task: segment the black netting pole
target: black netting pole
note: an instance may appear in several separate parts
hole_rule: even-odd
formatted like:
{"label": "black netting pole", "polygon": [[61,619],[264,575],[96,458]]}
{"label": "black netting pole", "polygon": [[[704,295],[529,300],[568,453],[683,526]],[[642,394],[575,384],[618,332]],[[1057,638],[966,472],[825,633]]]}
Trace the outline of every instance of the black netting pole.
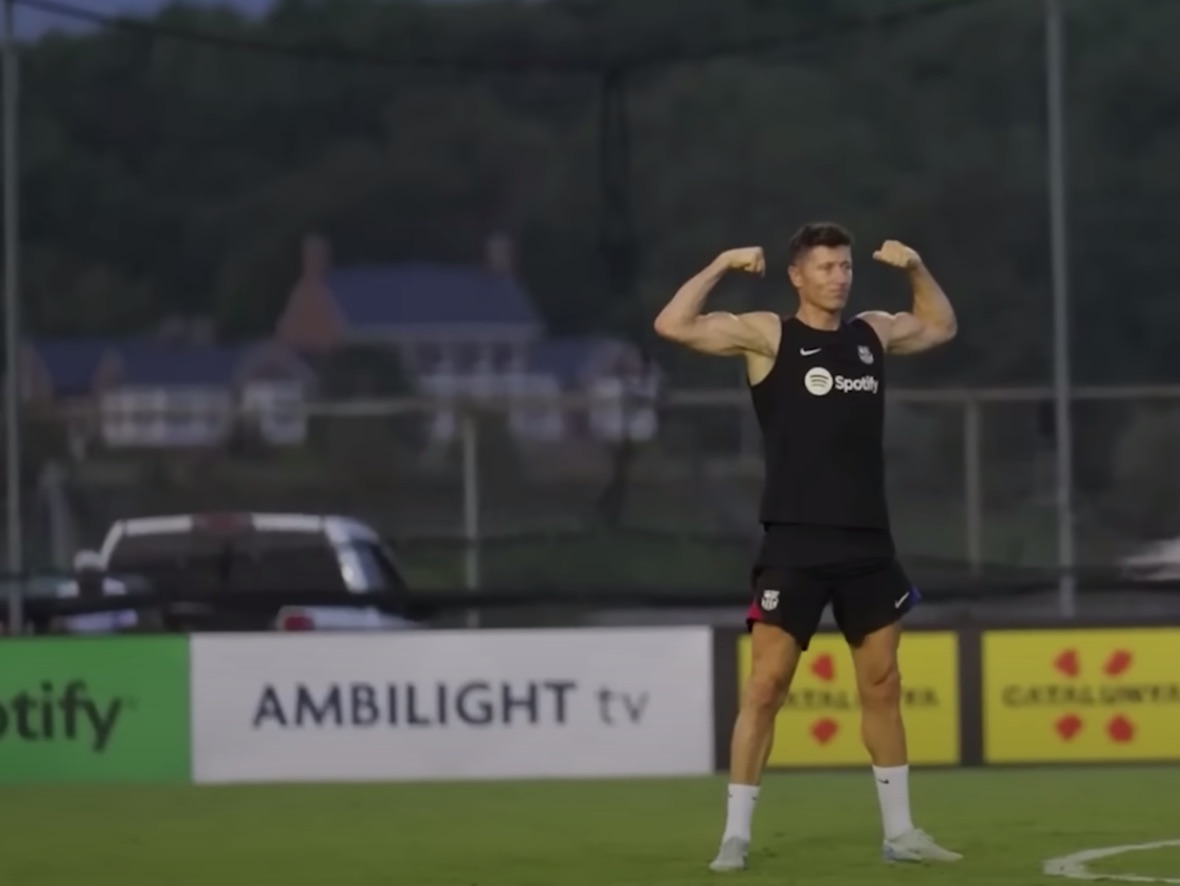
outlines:
{"label": "black netting pole", "polygon": [[[610,294],[617,307],[621,331],[639,347],[645,371],[650,362],[645,331],[647,324],[639,294],[639,251],[632,208],[630,174],[631,162],[629,120],[625,71],[618,66],[605,71],[602,79],[599,133],[599,171],[602,200],[600,230],[600,242]],[[627,398],[623,398],[622,433],[616,448],[611,476],[599,499],[599,515],[608,526],[617,526],[621,522],[626,502],[626,490],[635,450],[629,429]]]}

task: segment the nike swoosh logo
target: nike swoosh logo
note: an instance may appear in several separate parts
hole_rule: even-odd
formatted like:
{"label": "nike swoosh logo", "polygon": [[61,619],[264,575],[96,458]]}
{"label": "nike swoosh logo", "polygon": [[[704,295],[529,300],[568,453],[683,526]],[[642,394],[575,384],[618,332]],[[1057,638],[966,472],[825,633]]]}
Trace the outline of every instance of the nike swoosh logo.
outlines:
{"label": "nike swoosh logo", "polygon": [[803,356],[809,356],[820,352],[823,348],[815,348],[813,349],[800,349],[800,354]]}
{"label": "nike swoosh logo", "polygon": [[908,592],[895,601],[895,608],[900,608],[910,596],[910,592]]}

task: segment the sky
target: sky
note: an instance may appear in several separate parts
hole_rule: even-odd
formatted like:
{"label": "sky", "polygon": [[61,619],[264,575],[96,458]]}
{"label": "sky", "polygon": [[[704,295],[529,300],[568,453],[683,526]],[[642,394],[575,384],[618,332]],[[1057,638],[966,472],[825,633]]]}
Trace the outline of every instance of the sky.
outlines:
{"label": "sky", "polygon": [[[38,38],[42,34],[55,28],[67,29],[67,31],[84,31],[88,27],[82,22],[23,6],[17,6],[17,33],[23,38]],[[125,14],[136,15],[149,15],[169,4],[170,0],[58,0],[67,6],[90,9],[95,12],[111,15]],[[260,15],[275,4],[275,0],[185,0],[197,6],[230,6],[250,15]],[[425,0],[429,2],[453,2],[456,0]]]}
{"label": "sky", "polygon": [[[74,31],[86,29],[83,23],[41,11],[18,6],[16,10],[17,31],[23,37],[34,38],[53,28],[61,28]],[[150,15],[168,4],[169,0],[61,0],[65,5],[90,9],[98,13],[116,15],[121,14]],[[210,6],[231,6],[250,14],[261,14],[270,8],[275,0],[188,0],[195,5]]]}
{"label": "sky", "polygon": [[[85,30],[86,24],[49,13],[18,6],[16,10],[16,21],[18,33],[23,37],[36,38],[52,28],[62,28],[74,31]],[[61,0],[65,5],[89,9],[105,14],[150,15],[168,4],[170,0]],[[231,6],[248,14],[257,15],[264,13],[274,4],[275,0],[187,0],[195,5],[208,6]],[[444,0],[430,0],[430,2],[444,2]]]}

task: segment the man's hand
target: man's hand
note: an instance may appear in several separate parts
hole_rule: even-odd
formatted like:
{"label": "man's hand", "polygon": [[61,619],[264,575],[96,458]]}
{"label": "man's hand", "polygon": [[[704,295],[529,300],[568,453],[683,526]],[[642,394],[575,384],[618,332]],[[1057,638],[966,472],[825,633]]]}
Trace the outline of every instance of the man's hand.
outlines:
{"label": "man's hand", "polygon": [[761,275],[765,275],[765,258],[763,249],[759,247],[745,247],[725,251],[720,255],[718,260],[729,270],[736,270]]}
{"label": "man's hand", "polygon": [[873,255],[874,259],[884,264],[906,270],[912,270],[921,266],[922,262],[920,256],[915,250],[896,240],[887,240],[882,245]]}

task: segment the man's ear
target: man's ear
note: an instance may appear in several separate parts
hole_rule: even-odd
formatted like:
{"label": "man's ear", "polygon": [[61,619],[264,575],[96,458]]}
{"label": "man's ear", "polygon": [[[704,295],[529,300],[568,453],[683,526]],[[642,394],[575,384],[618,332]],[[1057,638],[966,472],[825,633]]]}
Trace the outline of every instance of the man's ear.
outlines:
{"label": "man's ear", "polygon": [[790,281],[795,288],[800,288],[802,284],[802,278],[801,273],[797,267],[793,264],[788,267],[788,277]]}

